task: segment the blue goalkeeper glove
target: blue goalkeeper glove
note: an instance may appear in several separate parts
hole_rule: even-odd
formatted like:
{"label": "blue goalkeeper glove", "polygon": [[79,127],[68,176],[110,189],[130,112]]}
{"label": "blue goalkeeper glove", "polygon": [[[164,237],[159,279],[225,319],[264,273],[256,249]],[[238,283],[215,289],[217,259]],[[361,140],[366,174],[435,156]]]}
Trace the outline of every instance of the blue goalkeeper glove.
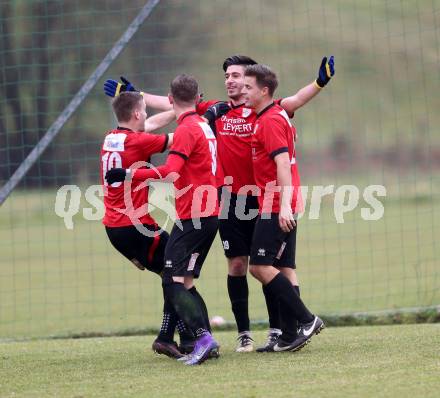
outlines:
{"label": "blue goalkeeper glove", "polygon": [[104,84],[104,90],[105,94],[111,97],[115,97],[119,95],[121,92],[130,91],[138,91],[127,79],[122,76],[120,78],[122,82],[121,84],[120,82],[110,79],[106,80]]}
{"label": "blue goalkeeper glove", "polygon": [[327,61],[327,57],[323,58],[320,66],[319,71],[318,77],[315,82],[316,84],[319,88],[323,88],[330,80],[334,74],[335,73],[334,64],[334,56],[330,56],[330,57]]}

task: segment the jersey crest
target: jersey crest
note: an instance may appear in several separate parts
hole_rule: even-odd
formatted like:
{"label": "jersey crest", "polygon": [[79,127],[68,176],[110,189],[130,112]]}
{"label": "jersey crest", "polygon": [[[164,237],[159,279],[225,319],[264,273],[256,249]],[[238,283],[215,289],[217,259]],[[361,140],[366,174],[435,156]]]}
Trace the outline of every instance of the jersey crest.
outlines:
{"label": "jersey crest", "polygon": [[103,150],[105,151],[118,152],[123,152],[125,148],[125,145],[124,145],[127,135],[123,133],[117,133],[113,134],[110,134],[105,137],[105,140],[103,146]]}
{"label": "jersey crest", "polygon": [[247,108],[243,108],[242,111],[242,116],[243,118],[247,118],[252,112],[252,109]]}

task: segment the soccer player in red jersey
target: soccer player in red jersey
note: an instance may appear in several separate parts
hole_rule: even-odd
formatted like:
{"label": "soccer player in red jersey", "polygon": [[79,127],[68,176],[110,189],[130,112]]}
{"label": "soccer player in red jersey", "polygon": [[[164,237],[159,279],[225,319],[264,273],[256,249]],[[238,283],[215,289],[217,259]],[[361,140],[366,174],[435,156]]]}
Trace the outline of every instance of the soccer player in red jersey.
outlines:
{"label": "soccer player in red jersey", "polygon": [[[106,172],[113,167],[129,167],[133,164],[140,161],[149,161],[151,156],[155,153],[162,152],[172,143],[172,136],[152,134],[144,132],[158,129],[175,120],[175,115],[173,111],[165,112],[146,119],[147,115],[143,98],[139,93],[127,92],[115,98],[112,103],[113,109],[118,121],[118,127],[106,134],[101,151],[101,175],[104,191],[105,215],[103,221],[109,240],[115,248],[138,268],[142,271],[146,269],[160,275],[164,267],[163,259],[165,246],[168,240],[168,233],[161,230],[148,212],[148,187],[138,189],[140,184],[133,182],[130,191],[124,191],[124,186],[120,183],[108,184],[104,179]],[[193,340],[193,336],[178,317],[173,307],[169,301],[165,301],[162,326],[159,334],[152,347],[156,352],[177,358],[182,356],[173,340],[174,332],[177,326],[181,339],[181,345]]]}
{"label": "soccer player in red jersey", "polygon": [[[296,223],[293,215],[297,211],[299,192],[299,177],[295,157],[293,130],[285,110],[273,101],[273,94],[279,83],[275,74],[266,65],[253,65],[246,68],[243,92],[246,105],[253,108],[257,114],[257,118],[252,135],[252,157],[255,180],[260,193],[259,198],[259,214],[255,226],[251,249],[249,270],[252,275],[260,281],[270,295],[278,301],[280,313],[282,333],[273,347],[272,351],[296,351],[302,348],[314,334],[318,334],[325,326],[319,317],[312,315],[302,301],[288,277],[280,269],[293,269],[295,261],[294,257],[296,241]],[[300,326],[297,331],[297,321]]]}
{"label": "soccer player in red jersey", "polygon": [[172,81],[169,99],[176,113],[178,126],[174,134],[174,140],[165,165],[159,167],[155,170],[127,170],[123,168],[116,168],[109,171],[106,176],[108,183],[121,182],[129,178],[135,181],[163,178],[174,182],[176,193],[176,203],[177,219],[165,249],[165,268],[163,278],[164,296],[172,302],[177,313],[191,329],[196,337],[194,349],[185,360],[185,364],[190,365],[200,364],[210,357],[212,351],[218,350],[219,346],[210,333],[208,313],[203,299],[194,286],[194,278],[198,278],[204,261],[215,237],[218,225],[218,207],[216,183],[215,179],[217,163],[216,151],[217,143],[213,132],[204,119],[197,114],[195,107],[198,97],[198,84],[194,78],[186,75],[179,75]]}
{"label": "soccer player in red jersey", "polygon": [[[245,102],[243,92],[245,67],[256,64],[253,59],[242,55],[234,55],[226,59],[223,64],[225,75],[225,85],[230,102],[231,110],[215,121],[215,128],[218,145],[218,152],[220,167],[224,175],[233,177],[232,184],[223,188],[223,211],[219,218],[219,230],[228,264],[228,274],[227,281],[228,291],[239,334],[237,352],[253,351],[253,341],[249,333],[250,326],[248,311],[248,294],[247,273],[251,243],[258,211],[258,201],[254,190],[255,182],[252,164],[251,139],[257,115]],[[332,56],[328,62],[326,57],[322,60],[318,79],[299,90],[295,95],[273,101],[286,110],[287,114],[292,117],[296,110],[303,106],[318,94],[334,73],[334,61]],[[271,296],[263,284],[263,289],[269,316],[269,327],[268,338],[265,344],[256,350],[260,352],[271,351],[281,331],[278,303]],[[298,280],[294,268],[282,270],[292,283],[299,294]],[[202,113],[217,106],[215,100],[198,104],[198,111]],[[223,181],[219,181],[219,186],[224,185]],[[296,134],[293,126],[293,134]]]}
{"label": "soccer player in red jersey", "polygon": [[[239,335],[236,352],[253,351],[253,341],[251,337],[248,307],[248,294],[247,271],[252,237],[258,212],[258,201],[252,188],[255,184],[252,166],[251,145],[251,134],[257,117],[254,110],[245,105],[243,96],[244,74],[246,66],[256,64],[255,60],[243,55],[234,55],[224,60],[225,85],[231,109],[221,116],[224,104],[216,100],[197,103],[197,113],[207,116],[216,135],[218,147],[217,187],[227,184],[222,191],[222,212],[219,217],[219,231],[228,265],[227,287]],[[318,79],[302,88],[295,95],[274,101],[286,110],[289,116],[316,96],[334,73],[334,62],[332,56],[329,61],[324,57],[320,67]],[[272,348],[281,332],[278,305],[271,297],[263,286],[269,317],[269,330],[267,342],[256,351],[263,352]],[[114,96],[117,91],[135,89],[125,78],[122,84],[112,80],[107,81],[105,91],[107,95]],[[144,93],[147,103],[153,108],[166,109],[167,98]],[[294,270],[287,275],[299,293],[298,281]]]}

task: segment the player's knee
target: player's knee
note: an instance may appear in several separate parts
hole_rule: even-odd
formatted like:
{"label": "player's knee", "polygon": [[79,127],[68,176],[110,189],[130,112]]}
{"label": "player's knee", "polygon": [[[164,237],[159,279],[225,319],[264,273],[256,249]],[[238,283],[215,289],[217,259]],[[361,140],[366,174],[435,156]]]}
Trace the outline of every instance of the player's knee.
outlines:
{"label": "player's knee", "polygon": [[249,271],[253,277],[254,277],[259,280],[261,280],[263,275],[262,274],[262,269],[260,266],[250,265],[249,267]]}
{"label": "player's knee", "polygon": [[189,290],[190,289],[194,287],[194,281],[192,276],[188,277],[187,275],[184,279],[184,284],[185,288]]}
{"label": "player's knee", "polygon": [[297,275],[295,269],[289,268],[279,268],[280,272],[286,277],[287,277],[292,284],[293,285],[298,285],[298,280]]}
{"label": "player's knee", "polygon": [[228,271],[229,275],[234,276],[242,276],[246,275],[248,266],[248,258],[245,256],[240,256],[238,257],[229,258],[228,261]]}

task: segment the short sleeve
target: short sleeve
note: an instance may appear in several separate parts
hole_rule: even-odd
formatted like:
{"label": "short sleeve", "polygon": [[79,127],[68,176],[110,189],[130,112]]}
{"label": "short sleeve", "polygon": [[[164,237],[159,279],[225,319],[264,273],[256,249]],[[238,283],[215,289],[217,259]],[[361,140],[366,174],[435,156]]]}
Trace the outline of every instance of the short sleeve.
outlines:
{"label": "short sleeve", "polygon": [[287,126],[289,128],[283,120],[277,117],[272,117],[274,118],[267,119],[263,125],[260,125],[258,134],[259,134],[261,142],[267,152],[272,159],[277,155],[284,152],[288,152],[288,134],[286,130]]}
{"label": "short sleeve", "polygon": [[[275,104],[276,104],[282,107],[281,105],[281,101],[282,102],[284,98],[274,99]],[[293,118],[295,114],[295,112],[288,113],[286,110],[286,112],[289,118]]]}
{"label": "short sleeve", "polygon": [[173,139],[173,143],[170,149],[170,154],[175,154],[180,156],[184,159],[187,160],[192,152],[194,148],[196,141],[192,136],[189,131],[189,127],[179,127],[175,131]]}
{"label": "short sleeve", "polygon": [[218,100],[210,100],[208,101],[203,101],[197,104],[196,107],[196,112],[200,115],[202,116],[206,112],[209,107],[220,101]]}
{"label": "short sleeve", "polygon": [[145,158],[148,159],[152,154],[165,151],[167,147],[168,139],[168,135],[163,134],[159,135],[147,133],[139,133],[137,143],[138,147]]}

